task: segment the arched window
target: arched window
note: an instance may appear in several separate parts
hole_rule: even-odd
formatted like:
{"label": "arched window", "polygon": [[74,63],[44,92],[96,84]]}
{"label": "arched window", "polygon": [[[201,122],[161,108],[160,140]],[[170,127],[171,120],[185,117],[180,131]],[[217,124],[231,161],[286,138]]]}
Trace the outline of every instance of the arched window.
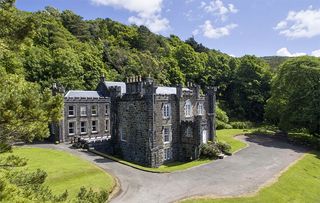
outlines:
{"label": "arched window", "polygon": [[163,118],[169,118],[171,114],[171,108],[170,104],[164,104],[163,107],[162,112],[163,110]]}
{"label": "arched window", "polygon": [[185,117],[191,117],[192,115],[192,104],[190,100],[187,100],[185,103],[184,107]]}
{"label": "arched window", "polygon": [[189,125],[189,127],[187,127],[185,134],[186,137],[192,137],[193,135],[192,129]]}
{"label": "arched window", "polygon": [[198,115],[203,115],[204,113],[204,107],[203,103],[198,103],[197,110]]}

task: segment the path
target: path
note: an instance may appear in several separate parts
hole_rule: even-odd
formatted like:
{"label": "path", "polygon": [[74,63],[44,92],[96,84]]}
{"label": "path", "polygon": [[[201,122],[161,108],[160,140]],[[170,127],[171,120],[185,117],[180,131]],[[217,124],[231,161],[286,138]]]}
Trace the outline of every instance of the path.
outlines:
{"label": "path", "polygon": [[121,186],[121,190],[118,196],[114,198],[111,202],[118,203],[133,203],[172,202],[184,198],[194,196],[212,195],[217,196],[234,196],[241,195],[256,191],[262,185],[269,181],[273,178],[304,153],[303,149],[291,145],[278,140],[271,139],[266,137],[252,137],[240,136],[237,138],[248,142],[249,146],[232,156],[184,171],[165,174],[159,174],[144,172],[98,156],[94,154],[71,149],[65,144],[56,145],[40,144],[35,146],[42,147],[60,149],[81,157],[92,162],[118,178]]}

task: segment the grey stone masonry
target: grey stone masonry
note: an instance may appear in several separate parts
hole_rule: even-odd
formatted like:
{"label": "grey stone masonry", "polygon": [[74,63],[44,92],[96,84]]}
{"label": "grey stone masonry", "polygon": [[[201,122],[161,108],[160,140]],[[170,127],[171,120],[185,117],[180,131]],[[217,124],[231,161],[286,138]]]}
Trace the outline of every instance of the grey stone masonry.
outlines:
{"label": "grey stone masonry", "polygon": [[[179,85],[175,87],[169,87],[157,86],[151,77],[142,78],[139,76],[127,78],[126,83],[105,81],[105,77],[101,77],[98,85],[96,91],[70,91],[65,95],[64,104],[64,118],[59,127],[60,137],[60,141],[71,141],[77,137],[107,137],[109,138],[105,146],[107,151],[128,161],[151,167],[158,167],[167,162],[182,161],[189,161],[199,158],[199,148],[201,144],[215,139],[215,95],[216,89],[212,87],[207,87],[206,94],[202,94],[199,86],[190,84],[186,88]],[[88,131],[84,133],[84,125]],[[76,96],[81,94],[81,98]],[[91,113],[93,108],[94,114]],[[92,97],[85,97],[89,95]]]}

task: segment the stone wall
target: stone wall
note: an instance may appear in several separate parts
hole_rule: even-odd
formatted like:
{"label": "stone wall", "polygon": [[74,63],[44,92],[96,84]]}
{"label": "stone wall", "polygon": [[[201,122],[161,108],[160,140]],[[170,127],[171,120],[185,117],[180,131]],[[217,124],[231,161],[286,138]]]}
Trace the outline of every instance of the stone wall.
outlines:
{"label": "stone wall", "polygon": [[[85,137],[104,136],[110,136],[110,98],[64,98],[64,119],[62,123],[63,132],[62,132],[60,137],[60,141],[64,142],[68,142],[72,141],[74,137],[79,136]],[[80,122],[84,120],[87,124],[86,129],[87,127],[87,133],[80,133]],[[75,122],[75,132],[73,135],[69,135],[69,122]],[[97,121],[97,131],[92,133],[91,126],[93,120]],[[75,116],[69,116],[68,111],[70,106],[74,106],[75,112]],[[80,114],[80,107],[82,106],[86,107],[87,111],[86,117]],[[91,115],[91,106],[97,106],[97,115]],[[107,119],[109,124],[108,128],[106,128],[106,121]],[[106,114],[106,108],[108,108],[108,114]]]}

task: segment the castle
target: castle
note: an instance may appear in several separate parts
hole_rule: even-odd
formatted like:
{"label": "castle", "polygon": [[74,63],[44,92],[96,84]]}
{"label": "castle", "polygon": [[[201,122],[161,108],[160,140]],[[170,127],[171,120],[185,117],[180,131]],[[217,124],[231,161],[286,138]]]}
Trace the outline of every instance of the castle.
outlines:
{"label": "castle", "polygon": [[158,167],[166,162],[179,161],[186,161],[195,159],[199,157],[199,146],[203,143],[214,140],[215,136],[215,95],[216,89],[212,87],[207,88],[205,95],[202,94],[200,86],[189,84],[187,88],[180,85],[173,87],[169,87],[157,86],[152,78],[148,77],[144,78],[139,76],[130,78],[125,82],[113,82],[107,81],[102,76],[95,91],[77,91],[71,90],[66,93],[64,97],[64,106],[63,119],[60,123],[55,125],[55,130],[51,130],[54,135],[58,138],[60,142],[69,142],[80,138],[86,140],[92,140],[99,139],[104,140],[104,147],[107,152],[121,157],[125,160],[151,167]]}

